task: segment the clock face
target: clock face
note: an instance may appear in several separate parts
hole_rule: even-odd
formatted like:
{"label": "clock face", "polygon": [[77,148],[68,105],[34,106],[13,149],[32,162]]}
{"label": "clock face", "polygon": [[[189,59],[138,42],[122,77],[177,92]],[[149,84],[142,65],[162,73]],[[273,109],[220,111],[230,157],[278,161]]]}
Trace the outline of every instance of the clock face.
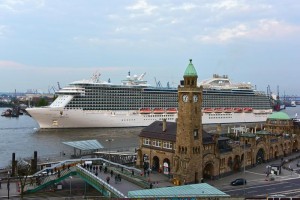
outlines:
{"label": "clock face", "polygon": [[188,95],[183,95],[183,101],[186,102],[188,101]]}
{"label": "clock face", "polygon": [[198,101],[198,97],[199,96],[195,95],[193,97],[194,102],[197,102]]}

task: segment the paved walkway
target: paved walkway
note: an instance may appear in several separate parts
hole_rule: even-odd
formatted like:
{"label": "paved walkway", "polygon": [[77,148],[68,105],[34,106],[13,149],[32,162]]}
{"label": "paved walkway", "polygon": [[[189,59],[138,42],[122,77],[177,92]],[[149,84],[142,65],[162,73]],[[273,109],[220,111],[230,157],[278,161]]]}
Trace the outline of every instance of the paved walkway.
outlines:
{"label": "paved walkway", "polygon": [[[220,189],[225,189],[229,187],[230,187],[230,183],[237,178],[245,178],[247,181],[247,185],[253,185],[258,183],[259,182],[265,182],[270,181],[270,177],[274,177],[274,181],[283,181],[281,180],[300,178],[300,175],[297,173],[295,171],[300,169],[300,168],[296,166],[298,160],[300,160],[300,152],[298,152],[284,158],[285,163],[281,169],[281,174],[277,176],[278,175],[269,175],[269,180],[267,179],[266,181],[266,174],[267,166],[271,165],[272,164],[281,164],[281,159],[276,160],[269,162],[263,163],[253,168],[248,169],[244,171],[238,172],[228,176],[221,178],[217,180],[207,180],[206,182]],[[289,166],[293,171],[288,170]]]}
{"label": "paved walkway", "polygon": [[[266,183],[266,175],[265,173],[268,165],[281,163],[281,159],[261,164],[253,168],[240,172],[232,174],[217,180],[206,180],[205,182],[211,185],[216,187],[221,190],[231,187],[230,184],[231,181],[237,178],[246,178],[247,182],[247,185],[253,185],[259,182]],[[276,179],[273,181],[283,181],[281,180],[300,178],[299,174],[295,172],[296,170],[300,170],[300,168],[296,166],[298,160],[300,160],[300,151],[284,158],[284,161],[288,161],[284,165],[281,170],[281,174],[277,176],[276,175],[272,176]],[[156,172],[152,172],[149,176],[139,175],[135,174],[134,178],[139,180],[143,180],[144,182],[153,183],[153,188],[162,187],[174,186],[171,182],[168,176]],[[115,183],[114,177],[111,178],[110,183],[113,186],[117,184],[121,191],[126,195],[127,195],[126,191],[137,190],[143,188],[132,184],[128,184],[128,182],[123,180],[127,174],[123,174],[122,182],[120,183]],[[2,180],[0,192],[0,199],[7,198],[8,194],[7,187],[7,180]],[[14,196],[19,196],[17,184],[14,182],[10,182],[10,199],[14,199]],[[102,177],[100,178],[106,179],[107,176],[110,176],[110,173],[104,174],[103,170],[102,172],[97,175]],[[116,169],[115,168],[114,174],[121,172]],[[293,169],[294,171],[290,171],[289,168]]]}

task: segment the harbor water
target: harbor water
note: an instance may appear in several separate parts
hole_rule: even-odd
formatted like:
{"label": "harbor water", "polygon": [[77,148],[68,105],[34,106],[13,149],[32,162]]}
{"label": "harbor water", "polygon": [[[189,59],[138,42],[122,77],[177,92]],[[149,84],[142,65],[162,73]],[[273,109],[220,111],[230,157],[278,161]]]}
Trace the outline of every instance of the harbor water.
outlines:
{"label": "harbor water", "polygon": [[[111,151],[116,150],[134,150],[138,145],[138,135],[142,129],[142,127],[132,128],[99,128],[77,129],[39,129],[38,125],[34,119],[26,115],[21,115],[18,117],[0,117],[0,169],[6,167],[11,163],[12,153],[16,153],[16,159],[21,158],[33,158],[34,151],[37,151],[39,159],[44,160],[51,160],[52,158],[59,159],[68,159],[74,152],[73,148],[64,144],[62,142],[88,140],[96,140],[104,146],[104,151],[108,151],[109,147]],[[109,139],[114,139],[111,143],[105,141]],[[1,113],[7,108],[0,108]],[[63,154],[67,154],[64,157]]]}
{"label": "harbor water", "polygon": [[[0,169],[9,165],[12,157],[12,153],[16,153],[16,159],[21,158],[32,158],[35,150],[38,152],[38,157],[42,160],[51,160],[51,158],[56,158],[67,159],[74,153],[74,149],[64,144],[62,142],[88,140],[97,140],[104,146],[104,150],[118,150],[131,150],[138,147],[138,135],[142,129],[142,127],[132,128],[101,128],[79,129],[39,129],[37,124],[34,119],[26,115],[22,115],[16,118],[6,117],[0,117]],[[300,106],[295,107],[289,107],[282,111],[287,113],[290,117],[294,118],[296,113],[300,116]],[[109,139],[114,139],[111,143],[105,141]],[[0,108],[1,113],[7,108]],[[63,154],[66,154],[64,158]]]}

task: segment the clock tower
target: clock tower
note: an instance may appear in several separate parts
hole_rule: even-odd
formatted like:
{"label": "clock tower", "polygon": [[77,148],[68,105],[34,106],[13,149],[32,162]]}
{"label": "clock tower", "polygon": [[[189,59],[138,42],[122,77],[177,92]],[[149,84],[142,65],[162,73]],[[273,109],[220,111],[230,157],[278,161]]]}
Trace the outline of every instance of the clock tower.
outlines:
{"label": "clock tower", "polygon": [[174,157],[173,162],[174,160],[172,171],[173,169],[173,177],[178,180],[183,184],[186,183],[197,183],[202,177],[202,154],[203,150],[202,139],[202,110],[201,112],[202,104],[202,87],[197,87],[197,80],[198,76],[191,59],[190,58],[190,62],[186,69],[183,77],[184,79],[178,87],[178,116],[177,123],[176,144],[176,148]]}

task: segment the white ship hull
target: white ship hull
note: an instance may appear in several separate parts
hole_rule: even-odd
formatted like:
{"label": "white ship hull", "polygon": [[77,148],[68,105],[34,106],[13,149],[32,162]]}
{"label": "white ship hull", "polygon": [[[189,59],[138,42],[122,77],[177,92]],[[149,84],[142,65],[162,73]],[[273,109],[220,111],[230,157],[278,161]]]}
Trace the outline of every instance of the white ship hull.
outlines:
{"label": "white ship hull", "polygon": [[[173,114],[140,114],[139,111],[86,111],[79,109],[69,109],[46,107],[41,108],[30,108],[26,109],[29,114],[36,120],[41,128],[89,128],[112,127],[141,127],[150,125],[153,122],[158,120],[167,119],[167,121],[171,121],[175,122],[177,117],[177,113]],[[202,120],[202,124],[215,124],[238,123],[246,123],[265,122],[267,118],[271,113],[271,110],[253,110],[253,112],[249,113],[244,112],[240,113],[203,113]]]}

